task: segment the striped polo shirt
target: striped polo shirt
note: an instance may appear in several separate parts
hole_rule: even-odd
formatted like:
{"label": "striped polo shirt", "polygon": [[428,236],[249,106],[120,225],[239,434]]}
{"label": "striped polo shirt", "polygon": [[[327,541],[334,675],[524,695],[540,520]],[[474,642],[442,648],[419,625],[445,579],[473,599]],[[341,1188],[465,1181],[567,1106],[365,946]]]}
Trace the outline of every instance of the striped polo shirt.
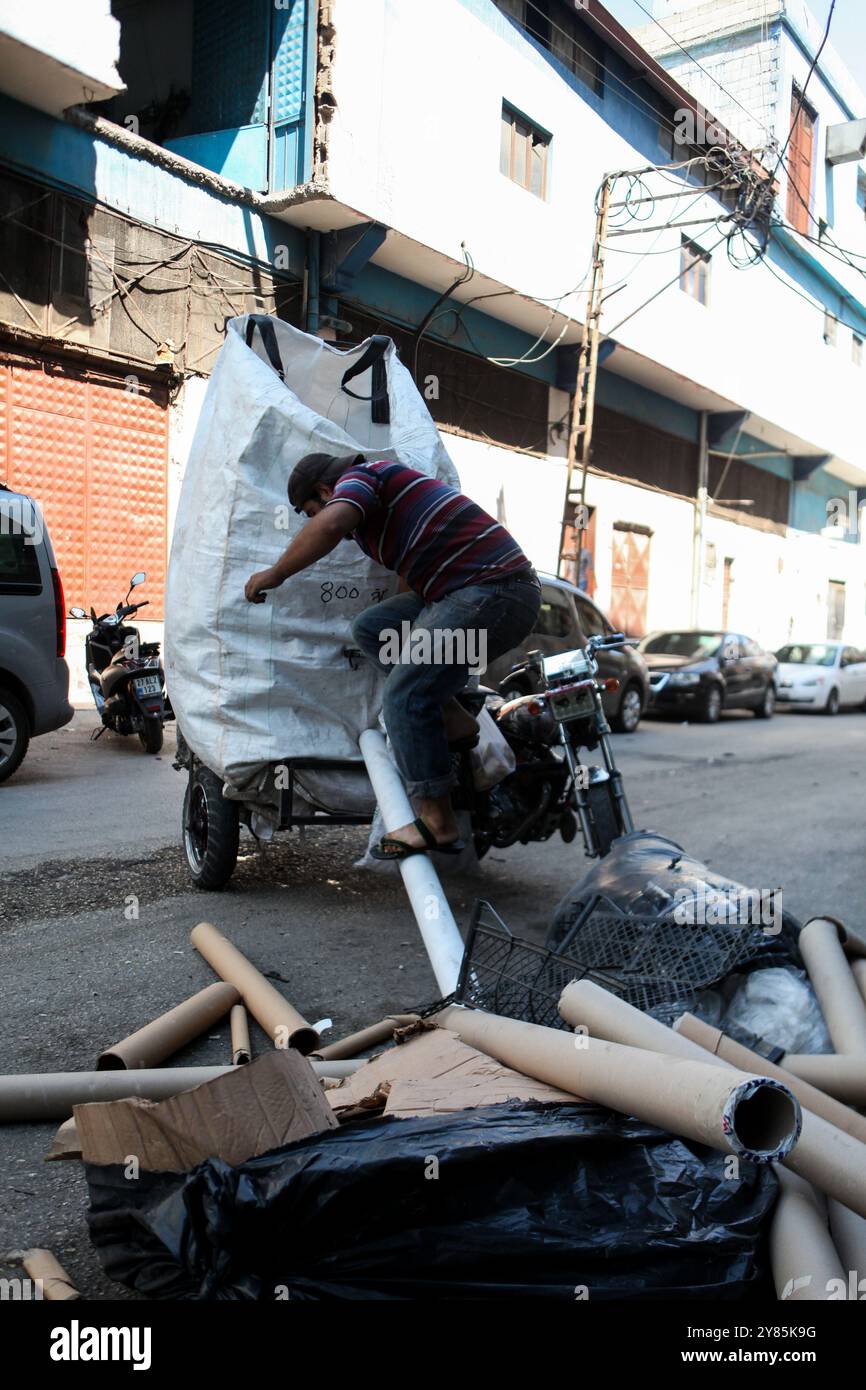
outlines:
{"label": "striped polo shirt", "polygon": [[339,478],[328,505],[339,501],[353,503],[362,516],[351,536],[368,556],[384,567],[399,574],[413,591],[432,602],[466,585],[498,579],[529,566],[529,561],[508,531],[468,497],[443,482],[395,461],[376,461],[354,466]]}

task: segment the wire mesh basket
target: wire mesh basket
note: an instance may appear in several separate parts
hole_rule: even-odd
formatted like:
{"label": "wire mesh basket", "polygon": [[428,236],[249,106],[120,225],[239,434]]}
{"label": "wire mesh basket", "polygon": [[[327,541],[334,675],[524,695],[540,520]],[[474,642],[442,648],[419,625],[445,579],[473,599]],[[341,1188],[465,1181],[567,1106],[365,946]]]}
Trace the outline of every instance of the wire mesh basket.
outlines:
{"label": "wire mesh basket", "polygon": [[576,961],[514,936],[491,904],[479,898],[474,904],[454,1001],[503,1016],[552,1027],[567,1028],[558,1011],[558,1002],[563,989],[571,980],[586,978],[617,993],[622,991],[616,974],[591,970]]}
{"label": "wire mesh basket", "polygon": [[572,980],[587,979],[611,991],[635,1007],[670,1025],[682,1012],[694,1009],[700,994],[740,968],[756,963],[768,942],[759,931],[727,923],[693,925],[676,920],[669,912],[652,918],[631,915],[600,894],[592,898],[569,929],[557,953],[514,936],[491,904],[480,898],[474,903],[455,1000],[501,1015],[556,1027],[565,1027],[557,1008],[562,989]]}

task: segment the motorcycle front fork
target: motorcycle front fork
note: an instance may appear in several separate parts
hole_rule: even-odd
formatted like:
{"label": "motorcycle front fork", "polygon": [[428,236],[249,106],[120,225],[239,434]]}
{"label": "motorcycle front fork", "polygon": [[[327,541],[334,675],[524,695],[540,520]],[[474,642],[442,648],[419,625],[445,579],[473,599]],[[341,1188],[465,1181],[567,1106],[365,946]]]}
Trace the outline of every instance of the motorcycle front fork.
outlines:
{"label": "motorcycle front fork", "polygon": [[611,731],[601,708],[597,712],[597,729],[600,735],[600,746],[605,767],[603,773],[596,769],[585,769],[575,754],[574,748],[567,735],[565,723],[560,724],[560,738],[572,779],[576,809],[587,856],[592,858],[599,857],[601,851],[594,829],[589,799],[586,773],[594,771],[598,774],[592,781],[606,781],[616,818],[623,834],[631,833],[634,827],[620,772],[616,767],[609,741]]}

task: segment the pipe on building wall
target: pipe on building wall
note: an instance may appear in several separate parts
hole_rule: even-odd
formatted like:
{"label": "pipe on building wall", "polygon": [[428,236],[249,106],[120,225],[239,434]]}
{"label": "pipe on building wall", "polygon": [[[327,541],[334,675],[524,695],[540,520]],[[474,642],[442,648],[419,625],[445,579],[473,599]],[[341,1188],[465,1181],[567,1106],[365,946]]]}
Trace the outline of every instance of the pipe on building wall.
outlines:
{"label": "pipe on building wall", "polygon": [[306,317],[305,328],[308,333],[317,333],[319,325],[320,267],[321,243],[321,233],[311,229],[307,234],[306,277]]}
{"label": "pipe on building wall", "polygon": [[696,628],[700,627],[701,591],[703,580],[705,544],[705,532],[708,498],[709,455],[708,440],[708,411],[700,411],[699,416],[698,483],[694,506],[694,519],[691,594],[691,625]]}

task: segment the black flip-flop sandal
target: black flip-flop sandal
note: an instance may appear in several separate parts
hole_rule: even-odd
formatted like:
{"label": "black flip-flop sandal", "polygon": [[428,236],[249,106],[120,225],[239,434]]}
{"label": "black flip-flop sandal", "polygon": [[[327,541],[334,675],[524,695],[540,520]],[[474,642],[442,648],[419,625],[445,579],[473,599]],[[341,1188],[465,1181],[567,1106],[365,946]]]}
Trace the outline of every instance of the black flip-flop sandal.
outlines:
{"label": "black flip-flop sandal", "polygon": [[[393,837],[385,836],[370,851],[372,857],[382,861],[400,861],[418,853],[425,853],[429,850],[449,855],[459,855],[465,848],[465,842],[459,840],[446,844],[440,844],[424,821],[419,816],[413,823],[425,841],[425,847],[416,847]],[[395,852],[388,852],[387,846],[395,846]]]}

